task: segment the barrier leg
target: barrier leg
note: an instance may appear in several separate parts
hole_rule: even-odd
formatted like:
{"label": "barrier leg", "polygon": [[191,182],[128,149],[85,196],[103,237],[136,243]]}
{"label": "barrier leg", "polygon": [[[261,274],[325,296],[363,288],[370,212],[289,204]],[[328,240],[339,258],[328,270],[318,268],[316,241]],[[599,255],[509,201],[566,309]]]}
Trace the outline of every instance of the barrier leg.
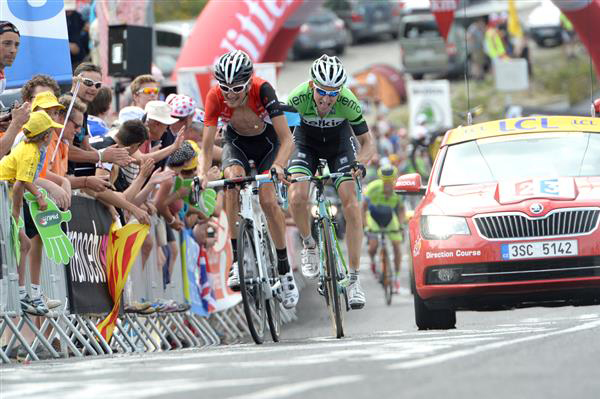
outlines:
{"label": "barrier leg", "polygon": [[[131,325],[136,325],[143,333],[147,340],[151,343],[154,348],[154,351],[160,351],[160,346],[154,339],[151,334],[143,323],[139,320],[137,315],[132,316],[126,313],[125,317]],[[151,349],[146,345],[148,343],[143,339],[140,333],[139,336],[145,344],[147,349]]]}
{"label": "barrier leg", "polygon": [[201,342],[194,336],[181,317],[181,314],[173,313],[168,315],[176,324],[183,335],[192,347],[198,347],[202,346]]}
{"label": "barrier leg", "polygon": [[198,323],[195,319],[194,314],[188,313],[185,316],[186,319],[194,328],[197,332],[204,342],[204,346],[214,345],[214,339],[208,331],[205,331],[205,326]]}
{"label": "barrier leg", "polygon": [[1,348],[0,351],[0,358],[4,364],[10,364],[11,362],[9,358],[7,356]]}
{"label": "barrier leg", "polygon": [[[236,328],[239,333],[241,338],[242,338],[249,334],[249,329],[248,329],[246,320],[241,317],[239,312],[242,310],[237,306],[225,311],[225,315],[229,318],[230,323]],[[233,321],[237,321],[237,324]],[[257,317],[257,315],[254,316]]]}
{"label": "barrier leg", "polygon": [[122,325],[121,321],[117,319],[116,328],[116,329],[120,332],[124,339],[130,346],[132,350],[132,352],[140,352],[140,351],[137,347],[137,346],[133,340],[125,330]]}
{"label": "barrier leg", "polygon": [[[150,326],[159,336],[163,344],[170,350],[171,348],[170,342],[168,340],[161,330],[156,324],[153,319],[153,318],[158,316],[157,315],[155,316],[150,316],[146,317],[146,323],[150,325]],[[162,345],[161,348],[162,350]]]}
{"label": "barrier leg", "polygon": [[239,337],[238,333],[236,333],[225,319],[221,313],[215,313],[215,318],[220,325],[224,328],[226,333],[229,334],[230,338],[234,341],[238,339]]}
{"label": "barrier leg", "polygon": [[25,322],[22,316],[17,326],[14,325],[8,316],[4,315],[3,318],[12,332],[13,336],[10,340],[7,346],[7,351],[11,350],[17,340],[18,340],[34,361],[39,359],[33,350],[32,350],[27,341],[21,334],[20,332]]}
{"label": "barrier leg", "polygon": [[136,324],[132,322],[130,318],[129,319],[126,314],[122,321],[123,328],[127,327],[131,333],[132,330],[135,335],[134,343],[137,349],[140,343],[144,347],[143,352],[150,352],[151,350],[150,345],[146,341],[140,330],[138,328]]}
{"label": "barrier leg", "polygon": [[77,319],[78,326],[81,331],[83,331],[84,336],[87,337],[87,341],[94,349],[97,355],[105,353],[103,349],[97,341],[92,331],[88,328],[86,320],[80,315],[74,315],[76,321]]}
{"label": "barrier leg", "polygon": [[[35,351],[37,347],[40,343],[49,351],[54,358],[60,358],[60,356],[46,339],[43,333],[46,329],[49,323],[48,319],[44,322],[40,331],[31,320],[28,315],[24,314],[22,318],[36,336],[36,338],[33,343],[31,347],[32,351],[36,352]],[[27,357],[26,360],[30,360]]]}
{"label": "barrier leg", "polygon": [[184,348],[181,342],[176,335],[161,316],[159,314],[157,319],[159,323],[167,332],[172,338],[177,348],[178,349]]}
{"label": "barrier leg", "polygon": [[113,354],[113,353],[112,349],[108,343],[104,338],[96,326],[98,324],[99,320],[99,319],[92,320],[92,318],[88,318],[84,319],[90,330],[97,338],[107,354]]}
{"label": "barrier leg", "polygon": [[118,329],[115,332],[114,330],[110,343],[112,343],[111,347],[112,347],[116,348],[112,351],[114,352],[114,350],[117,350],[117,345],[121,347],[123,353],[130,353],[130,349],[128,345],[121,339],[121,335],[122,335]]}
{"label": "barrier leg", "polygon": [[74,336],[76,334],[72,331],[77,330],[76,329],[69,319],[68,319],[64,313],[59,316],[59,320],[62,320],[66,326],[65,331],[60,327],[57,322],[50,318],[48,320],[54,329],[57,334],[61,337],[63,341],[76,357],[83,357],[83,355],[74,343],[67,333],[67,330],[72,332]]}

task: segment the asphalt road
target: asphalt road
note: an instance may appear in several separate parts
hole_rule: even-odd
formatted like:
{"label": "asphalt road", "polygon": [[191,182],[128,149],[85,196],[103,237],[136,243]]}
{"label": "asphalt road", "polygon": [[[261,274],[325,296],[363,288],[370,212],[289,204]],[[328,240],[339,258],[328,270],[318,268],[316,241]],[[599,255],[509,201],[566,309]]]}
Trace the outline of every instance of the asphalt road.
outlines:
{"label": "asphalt road", "polygon": [[297,321],[284,327],[282,343],[257,346],[251,343],[157,354],[132,355],[86,360],[53,361],[20,366],[4,366],[0,371],[0,395],[1,399],[160,398],[187,398],[194,397],[258,399],[311,398],[470,398],[596,398],[600,389],[598,370],[600,355],[600,307],[535,308],[500,312],[458,312],[457,330],[419,332],[414,325],[411,295],[395,296],[391,307],[385,306],[381,290],[366,267],[361,276],[369,300],[364,310],[346,313],[345,324],[347,337],[339,340],[333,338],[323,299],[317,294],[313,283],[309,283],[302,292]]}

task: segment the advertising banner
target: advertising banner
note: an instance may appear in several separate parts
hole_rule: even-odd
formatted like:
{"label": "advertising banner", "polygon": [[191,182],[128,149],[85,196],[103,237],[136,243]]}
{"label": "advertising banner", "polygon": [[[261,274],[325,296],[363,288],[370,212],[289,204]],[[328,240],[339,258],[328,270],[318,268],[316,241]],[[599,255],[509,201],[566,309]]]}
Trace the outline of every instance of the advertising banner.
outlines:
{"label": "advertising banner", "polygon": [[[171,78],[177,81],[181,68],[211,67],[220,56],[227,52],[239,49],[247,53],[255,63],[268,62],[281,62],[285,60],[302,23],[306,20],[311,11],[323,3],[323,0],[244,0],[240,1],[209,1],[199,16],[190,35],[181,51],[176,67],[176,75]],[[198,91],[203,99],[209,91],[211,81],[210,73],[197,76]]]}
{"label": "advertising banner", "polygon": [[62,0],[42,1],[4,0],[0,2],[0,20],[6,20],[15,24],[20,32],[20,46],[15,60],[11,67],[6,68],[7,88],[20,87],[33,76],[37,74],[48,74],[60,83],[67,83],[71,81],[72,77],[71,61],[64,4]]}
{"label": "advertising banner", "polygon": [[409,132],[414,138],[420,134],[419,130],[424,128],[428,132],[432,132],[453,127],[453,119],[450,95],[450,85],[448,80],[434,80],[432,81],[409,81],[407,87],[407,92],[409,107]]}
{"label": "advertising banner", "polygon": [[113,301],[109,292],[106,271],[106,251],[112,218],[106,207],[96,200],[73,195],[70,209],[73,216],[68,225],[68,231],[67,235],[75,248],[75,253],[67,267],[67,280],[69,299],[70,313],[101,313],[110,312],[113,307]]}

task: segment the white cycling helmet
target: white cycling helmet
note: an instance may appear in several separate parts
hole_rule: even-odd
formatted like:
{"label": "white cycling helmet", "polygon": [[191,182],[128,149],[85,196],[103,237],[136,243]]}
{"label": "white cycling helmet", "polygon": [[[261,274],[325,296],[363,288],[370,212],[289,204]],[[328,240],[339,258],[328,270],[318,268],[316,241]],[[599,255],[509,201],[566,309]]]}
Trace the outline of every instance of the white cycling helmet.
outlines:
{"label": "white cycling helmet", "polygon": [[338,57],[325,55],[322,56],[313,62],[311,69],[311,79],[321,86],[334,87],[341,87],[347,82],[347,76],[344,67]]}
{"label": "white cycling helmet", "polygon": [[249,80],[253,72],[253,64],[249,56],[244,52],[240,50],[235,50],[222,55],[214,66],[214,75],[217,81],[222,84],[231,84],[239,82],[245,82]]}

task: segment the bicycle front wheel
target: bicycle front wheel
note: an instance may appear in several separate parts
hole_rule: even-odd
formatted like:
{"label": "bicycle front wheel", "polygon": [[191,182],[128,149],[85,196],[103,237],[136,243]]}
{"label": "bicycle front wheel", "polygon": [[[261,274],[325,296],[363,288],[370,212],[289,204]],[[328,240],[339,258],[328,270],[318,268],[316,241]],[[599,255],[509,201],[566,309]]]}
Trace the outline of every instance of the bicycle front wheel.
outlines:
{"label": "bicycle front wheel", "polygon": [[341,304],[341,290],[338,284],[337,259],[335,256],[335,244],[333,241],[333,233],[331,223],[326,220],[322,220],[320,228],[324,244],[325,256],[324,255],[325,265],[325,286],[328,309],[330,314],[330,318],[332,322],[333,331],[337,338],[344,337],[343,326],[343,316]]}
{"label": "bicycle front wheel", "polygon": [[[263,231],[265,255],[267,271],[267,275],[269,282],[269,286],[272,286],[280,280],[278,266],[276,251],[274,244],[265,228],[265,231]],[[266,308],[267,318],[271,336],[274,342],[279,342],[281,324],[280,303],[274,292],[274,294],[271,298],[266,300]]]}
{"label": "bicycle front wheel", "polygon": [[266,312],[266,301],[260,280],[259,267],[253,239],[253,228],[251,223],[245,219],[240,220],[237,244],[238,244],[238,263],[240,286],[245,317],[247,322],[248,328],[255,343],[258,344],[263,344],[267,317]]}

